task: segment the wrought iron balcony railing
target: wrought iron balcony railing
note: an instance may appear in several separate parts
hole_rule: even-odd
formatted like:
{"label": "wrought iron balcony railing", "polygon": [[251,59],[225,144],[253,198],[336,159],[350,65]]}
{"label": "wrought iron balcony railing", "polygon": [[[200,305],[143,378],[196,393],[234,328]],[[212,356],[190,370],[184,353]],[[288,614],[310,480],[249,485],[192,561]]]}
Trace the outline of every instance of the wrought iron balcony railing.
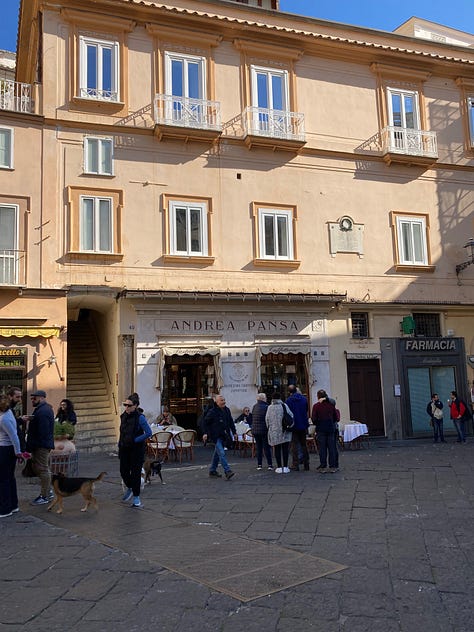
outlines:
{"label": "wrought iron balcony railing", "polygon": [[0,109],[17,112],[29,113],[33,113],[34,109],[33,105],[31,85],[6,79],[0,79]]}
{"label": "wrought iron balcony railing", "polygon": [[221,131],[220,104],[219,102],[200,99],[181,97],[172,95],[156,94],[154,102],[154,116],[155,124],[198,129]]}
{"label": "wrought iron balcony railing", "polygon": [[25,252],[18,250],[0,250],[0,285],[19,285],[23,283],[24,275]]}
{"label": "wrought iron balcony railing", "polygon": [[276,110],[252,106],[246,108],[243,113],[243,125],[246,135],[260,136],[301,142],[305,142],[304,115],[301,113],[297,113],[288,111]]}
{"label": "wrought iron balcony railing", "polygon": [[427,131],[391,126],[387,126],[381,130],[381,142],[383,153],[401,154],[431,158],[437,158],[438,156],[436,132]]}

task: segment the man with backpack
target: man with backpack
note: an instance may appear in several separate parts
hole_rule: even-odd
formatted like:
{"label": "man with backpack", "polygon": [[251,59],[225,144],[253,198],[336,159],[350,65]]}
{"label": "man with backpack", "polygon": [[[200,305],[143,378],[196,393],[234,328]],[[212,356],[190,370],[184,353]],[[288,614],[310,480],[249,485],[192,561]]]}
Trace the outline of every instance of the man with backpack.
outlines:
{"label": "man with backpack", "polygon": [[466,443],[466,423],[471,417],[466,405],[463,400],[459,398],[456,391],[451,391],[451,401],[447,401],[450,408],[450,416],[456,429],[458,436],[457,443]]}

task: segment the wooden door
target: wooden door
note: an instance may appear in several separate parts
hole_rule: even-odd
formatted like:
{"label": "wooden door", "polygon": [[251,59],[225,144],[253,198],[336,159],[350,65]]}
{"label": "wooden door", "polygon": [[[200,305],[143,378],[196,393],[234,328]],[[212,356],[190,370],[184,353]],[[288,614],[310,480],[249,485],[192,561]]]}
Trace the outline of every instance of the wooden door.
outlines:
{"label": "wooden door", "polygon": [[384,436],[385,434],[379,361],[376,359],[369,359],[365,360],[347,360],[348,383],[350,416],[351,420],[354,420],[366,423],[369,429],[369,434],[376,436]]}

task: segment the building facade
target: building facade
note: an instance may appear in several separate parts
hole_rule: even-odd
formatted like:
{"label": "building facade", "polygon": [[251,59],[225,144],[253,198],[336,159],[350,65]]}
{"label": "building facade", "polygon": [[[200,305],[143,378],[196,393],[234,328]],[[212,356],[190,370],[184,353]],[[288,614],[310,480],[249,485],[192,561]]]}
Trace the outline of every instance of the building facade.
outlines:
{"label": "building facade", "polygon": [[[25,195],[38,219],[25,234],[29,291],[51,293],[62,306],[55,357],[77,358],[85,339],[70,334],[82,326],[98,347],[111,412],[133,389],[140,393],[144,410],[152,418],[166,402],[184,426],[195,424],[205,398],[219,391],[225,395],[234,413],[253,402],[259,389],[270,393],[296,382],[314,403],[316,390],[324,387],[336,398],[343,418],[365,420],[373,434],[395,438],[423,436],[430,431],[423,408],[435,389],[445,400],[453,387],[466,397],[474,355],[474,266],[456,270],[470,255],[463,247],[474,232],[473,206],[474,126],[474,50],[466,46],[355,27],[283,13],[275,2],[184,0],[170,4],[117,0],[111,16],[109,1],[33,1],[21,3],[16,85],[31,86],[33,113],[2,111],[2,125],[11,116],[15,133],[15,161],[25,160],[25,169],[5,167],[0,174],[0,193]],[[5,284],[1,291],[20,299],[19,282]],[[56,386],[59,397],[69,387],[65,368]],[[33,165],[31,151],[39,152]]]}

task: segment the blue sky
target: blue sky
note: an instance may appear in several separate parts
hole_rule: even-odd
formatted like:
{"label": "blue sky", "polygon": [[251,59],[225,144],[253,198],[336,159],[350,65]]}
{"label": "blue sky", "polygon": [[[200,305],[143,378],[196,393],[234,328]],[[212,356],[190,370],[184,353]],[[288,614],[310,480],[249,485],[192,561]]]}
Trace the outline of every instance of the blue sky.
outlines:
{"label": "blue sky", "polygon": [[[279,0],[283,11],[361,26],[391,31],[413,15],[446,25],[461,30],[474,33],[474,0],[400,0],[390,3],[379,0]],[[0,33],[0,49],[16,50],[16,41],[19,0],[0,0],[1,4]]]}

